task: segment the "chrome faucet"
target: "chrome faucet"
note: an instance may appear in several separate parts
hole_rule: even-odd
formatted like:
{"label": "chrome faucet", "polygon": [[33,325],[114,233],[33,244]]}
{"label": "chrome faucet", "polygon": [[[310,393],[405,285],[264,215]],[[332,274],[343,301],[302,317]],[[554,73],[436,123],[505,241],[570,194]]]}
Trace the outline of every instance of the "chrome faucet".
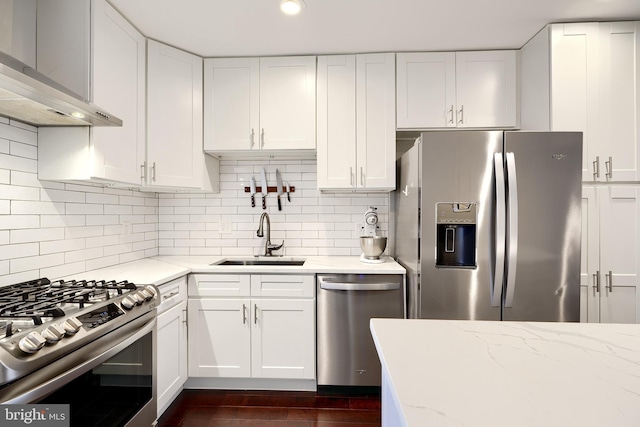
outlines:
{"label": "chrome faucet", "polygon": [[284,244],[284,239],[281,245],[275,245],[271,244],[270,239],[270,219],[268,214],[265,211],[261,216],[259,222],[259,227],[257,231],[257,237],[264,237],[264,232],[263,228],[265,219],[266,219],[266,238],[264,256],[273,256],[272,251],[281,249]]}

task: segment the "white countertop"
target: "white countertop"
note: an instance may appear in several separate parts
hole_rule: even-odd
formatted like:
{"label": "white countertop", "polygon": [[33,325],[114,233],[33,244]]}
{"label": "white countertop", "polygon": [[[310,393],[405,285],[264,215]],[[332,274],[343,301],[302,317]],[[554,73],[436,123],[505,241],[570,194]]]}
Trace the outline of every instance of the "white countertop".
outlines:
{"label": "white countertop", "polygon": [[406,270],[399,264],[389,257],[384,258],[385,262],[376,264],[364,263],[356,256],[311,256],[289,257],[274,257],[274,259],[288,260],[293,259],[304,259],[305,263],[301,266],[221,266],[215,264],[226,259],[249,259],[253,257],[221,256],[159,256],[154,259],[188,268],[194,273],[247,273],[258,272],[304,274],[327,273],[378,274],[405,274]]}
{"label": "white countertop", "polygon": [[[395,401],[399,405],[406,426],[545,426],[581,426],[640,426],[640,325],[559,323],[372,319],[371,325],[372,334]],[[383,398],[383,419],[385,410]]]}
{"label": "white countertop", "polygon": [[[210,265],[228,259],[237,259],[241,257],[203,256],[160,256],[121,264],[57,279],[127,280],[136,284],[152,284],[159,285],[190,273],[265,273],[288,274],[343,273],[364,274],[404,274],[406,270],[391,258],[386,258],[384,263],[376,264],[367,264],[359,262],[359,257],[294,257],[306,260],[303,266],[226,266]],[[289,259],[292,257],[285,257],[280,259]]]}

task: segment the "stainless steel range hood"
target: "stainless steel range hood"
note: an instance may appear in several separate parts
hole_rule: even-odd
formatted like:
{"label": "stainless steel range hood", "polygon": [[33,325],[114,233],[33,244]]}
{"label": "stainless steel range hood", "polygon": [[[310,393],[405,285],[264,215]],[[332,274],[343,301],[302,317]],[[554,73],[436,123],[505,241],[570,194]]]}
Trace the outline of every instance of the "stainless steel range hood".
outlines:
{"label": "stainless steel range hood", "polygon": [[96,106],[84,100],[76,94],[20,61],[0,51],[0,116],[4,116],[36,126],[122,126],[122,120],[110,114]]}

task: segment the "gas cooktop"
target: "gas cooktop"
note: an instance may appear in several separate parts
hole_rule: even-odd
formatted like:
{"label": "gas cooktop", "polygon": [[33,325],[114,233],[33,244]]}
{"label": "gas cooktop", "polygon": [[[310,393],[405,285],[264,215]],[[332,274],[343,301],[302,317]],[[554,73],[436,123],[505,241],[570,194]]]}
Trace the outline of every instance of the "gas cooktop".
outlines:
{"label": "gas cooktop", "polygon": [[159,291],[155,286],[149,285],[139,286],[127,281],[83,280],[51,281],[45,277],[36,280],[24,282],[0,288],[0,385],[6,383],[80,348],[85,344],[117,329],[121,326],[153,310],[158,305]]}

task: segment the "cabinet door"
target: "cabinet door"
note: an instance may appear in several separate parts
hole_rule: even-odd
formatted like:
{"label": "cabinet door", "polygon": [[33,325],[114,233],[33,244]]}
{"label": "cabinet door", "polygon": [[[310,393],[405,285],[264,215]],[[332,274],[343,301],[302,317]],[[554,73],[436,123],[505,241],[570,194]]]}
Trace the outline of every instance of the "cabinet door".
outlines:
{"label": "cabinet door", "polygon": [[600,103],[599,113],[600,119],[600,136],[598,140],[600,161],[604,163],[604,169],[600,179],[610,181],[638,181],[638,174],[640,135],[638,127],[640,121],[638,100],[640,95],[639,83],[640,39],[640,22],[609,22],[600,24]]}
{"label": "cabinet door", "polygon": [[596,177],[597,168],[594,164],[596,158],[599,116],[598,107],[599,103],[598,50],[598,23],[593,23],[581,24],[557,24],[551,26],[551,130],[560,131],[583,131],[583,181],[601,180]]}
{"label": "cabinet door", "polygon": [[282,57],[260,58],[260,136],[261,148],[268,150],[316,149],[316,56],[299,56],[297,57]]}
{"label": "cabinet door", "polygon": [[123,120],[123,126],[115,128],[92,127],[93,176],[126,183],[141,185],[141,167],[144,163],[145,137],[145,38],[110,5],[104,0],[92,0],[92,28],[93,86],[92,101]]}
{"label": "cabinet door", "polygon": [[454,52],[432,52],[430,53],[400,53],[396,54],[397,80],[397,128],[434,128],[455,127],[455,63],[456,57]]}
{"label": "cabinet door", "polygon": [[252,377],[259,378],[286,378],[315,379],[315,302],[311,299],[302,300],[298,299],[252,299],[252,348],[251,352],[252,360]]}
{"label": "cabinet door", "polygon": [[395,158],[396,154],[395,117],[395,54],[391,53],[357,55],[356,60],[357,76],[356,80],[357,106],[356,112],[357,150],[357,161],[356,180],[358,188],[395,190]]}
{"label": "cabinet door", "polygon": [[581,286],[580,303],[580,322],[598,323],[600,320],[600,293],[605,290],[601,282],[599,287],[597,281],[602,279],[602,276],[598,277],[600,266],[600,249],[599,226],[600,221],[599,208],[597,197],[597,189],[591,186],[586,186],[582,188],[582,221],[581,225],[582,229],[581,250],[581,275],[580,282]]}
{"label": "cabinet door", "polygon": [[319,189],[332,189],[355,188],[356,148],[356,58],[353,54],[346,56],[318,56],[317,107],[317,184]]}
{"label": "cabinet door", "polygon": [[158,417],[170,405],[173,399],[181,390],[187,378],[187,347],[186,314],[187,304],[184,302],[157,316],[157,370],[158,374],[157,387],[157,403]]}
{"label": "cabinet door", "polygon": [[640,291],[639,280],[640,254],[638,247],[640,229],[639,225],[640,211],[638,201],[638,195],[639,189],[635,187],[606,187],[599,189],[598,199],[601,205],[600,238],[601,245],[600,251],[602,283],[600,298],[600,319],[602,323],[640,323]]}
{"label": "cabinet door", "polygon": [[186,52],[149,40],[148,44],[147,117],[147,184],[153,186],[163,186],[193,188],[199,188],[202,183],[203,150],[202,145],[202,59]]}
{"label": "cabinet door", "polygon": [[251,334],[249,314],[249,299],[188,299],[188,317],[189,321],[188,338],[188,356],[189,364],[188,371],[190,377],[249,377],[251,373]]}
{"label": "cabinet door", "polygon": [[234,58],[230,59],[204,59],[204,145],[205,151],[225,151],[259,149],[260,111],[259,90],[260,85],[259,74],[259,58]]}
{"label": "cabinet door", "polygon": [[496,51],[456,52],[456,81],[457,127],[517,127],[517,116],[516,51],[511,50]]}

